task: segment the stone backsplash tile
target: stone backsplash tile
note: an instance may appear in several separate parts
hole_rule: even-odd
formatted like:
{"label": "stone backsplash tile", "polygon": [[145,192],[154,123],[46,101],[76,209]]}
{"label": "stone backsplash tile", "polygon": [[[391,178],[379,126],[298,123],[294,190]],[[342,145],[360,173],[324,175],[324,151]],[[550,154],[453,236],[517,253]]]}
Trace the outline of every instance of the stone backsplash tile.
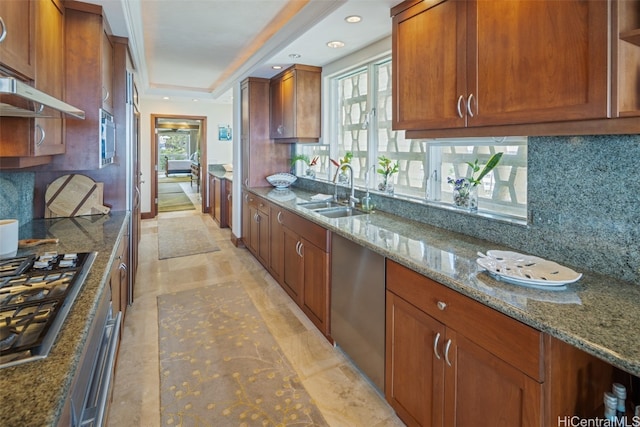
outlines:
{"label": "stone backsplash tile", "polygon": [[31,172],[0,172],[0,219],[18,219],[21,226],[30,222],[33,218],[33,206],[35,182],[35,173]]}
{"label": "stone backsplash tile", "polygon": [[[428,203],[417,203],[372,193],[375,205],[381,210],[428,224],[487,240],[487,249],[491,249],[491,242],[508,246],[519,251],[547,258],[582,269],[604,273],[640,285],[640,183],[638,167],[640,156],[640,135],[606,135],[602,136],[529,137],[528,150],[528,221],[526,225],[511,223],[445,209]],[[294,185],[313,191],[333,194],[333,188],[319,182],[300,179]]]}

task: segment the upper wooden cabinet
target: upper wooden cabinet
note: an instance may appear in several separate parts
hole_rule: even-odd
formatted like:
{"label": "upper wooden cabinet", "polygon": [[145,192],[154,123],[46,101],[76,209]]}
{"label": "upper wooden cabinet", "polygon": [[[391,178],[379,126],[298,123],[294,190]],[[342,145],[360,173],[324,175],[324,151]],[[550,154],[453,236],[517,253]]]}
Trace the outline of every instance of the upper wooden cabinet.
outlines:
{"label": "upper wooden cabinet", "polygon": [[[97,5],[73,2],[65,2],[65,44],[66,96],[67,102],[85,111],[85,120],[67,120],[65,133],[66,151],[65,156],[56,156],[52,163],[56,170],[94,170],[100,168],[100,146],[99,142],[100,120],[100,108],[113,113],[113,46],[106,33],[107,24],[101,7]],[[116,121],[116,126],[125,125]]]}
{"label": "upper wooden cabinet", "polygon": [[[605,119],[618,116],[617,107],[609,102],[619,92],[624,99],[625,109],[638,111],[638,48],[634,50],[632,60],[619,58],[628,65],[612,66],[609,58],[616,55],[617,34],[610,24],[617,16],[632,15],[635,23],[625,23],[624,27],[638,27],[637,1],[617,2],[622,10],[610,12],[609,2],[594,0],[541,1],[531,0],[463,1],[422,1],[408,0],[392,9],[393,21],[393,84],[394,100],[393,129],[419,130],[477,128]],[[633,81],[615,82],[615,75],[629,75]],[[541,134],[533,128],[528,134]],[[409,133],[408,137],[420,136]]]}
{"label": "upper wooden cabinet", "polygon": [[277,142],[293,143],[298,142],[317,142],[321,134],[321,68],[297,64],[289,68],[272,79],[270,85],[270,137]]}
{"label": "upper wooden cabinet", "polygon": [[290,168],[289,161],[290,155],[288,145],[274,145],[269,138],[269,79],[249,78],[241,83],[241,136],[242,158],[242,184],[246,187],[266,187],[270,185],[265,178],[270,175],[280,172],[287,172]]}
{"label": "upper wooden cabinet", "polygon": [[29,80],[33,80],[35,76],[35,27],[35,11],[36,1],[26,0],[18,1],[0,1],[0,66],[8,71],[12,74],[17,73],[23,78]]}
{"label": "upper wooden cabinet", "polygon": [[[64,81],[64,8],[58,0],[34,0],[37,4],[36,13],[38,25],[36,31],[37,38],[36,49],[36,77],[35,84],[36,88],[59,99],[65,99]],[[40,118],[35,120],[35,155],[52,155],[65,153],[65,144],[63,132],[63,118]]]}
{"label": "upper wooden cabinet", "polygon": [[[0,10],[4,8],[21,8],[35,18],[35,26],[20,28],[29,34],[33,28],[33,40],[29,38],[29,48],[33,48],[33,54],[22,55],[23,59],[35,64],[31,75],[34,79],[33,85],[38,89],[58,99],[64,99],[64,9],[58,0],[3,1],[0,5]],[[27,167],[49,163],[52,155],[65,153],[65,144],[63,132],[63,119],[59,116],[41,118],[28,118],[0,117],[0,124],[2,128],[0,135],[0,154],[2,167],[11,168]],[[2,61],[11,60],[11,55],[6,55],[0,48],[0,57]],[[8,39],[13,20],[5,20]],[[29,52],[28,48],[23,52]]]}
{"label": "upper wooden cabinet", "polygon": [[394,90],[396,106],[393,125],[399,129],[418,129],[498,125],[598,118],[607,117],[607,2],[575,0],[555,2],[525,0],[463,1],[448,0],[440,2],[422,2],[396,15],[393,20]]}

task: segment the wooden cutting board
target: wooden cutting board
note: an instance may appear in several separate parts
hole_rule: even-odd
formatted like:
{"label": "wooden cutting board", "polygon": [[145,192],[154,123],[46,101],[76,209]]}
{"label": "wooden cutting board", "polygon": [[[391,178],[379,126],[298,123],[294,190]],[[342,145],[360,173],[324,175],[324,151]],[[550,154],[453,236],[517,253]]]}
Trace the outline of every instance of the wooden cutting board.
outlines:
{"label": "wooden cutting board", "polygon": [[65,217],[70,217],[86,215],[105,214],[109,212],[109,208],[103,205],[103,197],[100,184],[95,182],[91,178],[84,175],[76,174],[71,174],[62,176],[52,182],[47,188],[45,195],[45,203],[47,208],[53,213],[58,216]]}

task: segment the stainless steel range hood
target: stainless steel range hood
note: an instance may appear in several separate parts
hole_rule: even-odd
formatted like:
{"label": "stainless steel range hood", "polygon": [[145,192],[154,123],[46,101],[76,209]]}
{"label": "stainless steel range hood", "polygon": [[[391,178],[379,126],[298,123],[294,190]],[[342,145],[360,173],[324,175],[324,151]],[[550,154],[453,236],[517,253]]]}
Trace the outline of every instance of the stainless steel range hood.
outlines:
{"label": "stainless steel range hood", "polygon": [[85,119],[85,112],[75,107],[36,89],[21,81],[11,77],[0,77],[0,116],[19,117],[60,117],[60,114],[80,119]]}

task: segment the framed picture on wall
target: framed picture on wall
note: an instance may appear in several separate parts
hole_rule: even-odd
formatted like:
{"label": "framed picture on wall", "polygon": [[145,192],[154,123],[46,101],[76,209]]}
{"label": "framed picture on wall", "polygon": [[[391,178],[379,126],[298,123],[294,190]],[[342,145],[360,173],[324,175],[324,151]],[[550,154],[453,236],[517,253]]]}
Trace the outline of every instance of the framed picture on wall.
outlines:
{"label": "framed picture on wall", "polygon": [[231,141],[232,139],[232,130],[230,125],[218,125],[218,139],[221,141]]}

